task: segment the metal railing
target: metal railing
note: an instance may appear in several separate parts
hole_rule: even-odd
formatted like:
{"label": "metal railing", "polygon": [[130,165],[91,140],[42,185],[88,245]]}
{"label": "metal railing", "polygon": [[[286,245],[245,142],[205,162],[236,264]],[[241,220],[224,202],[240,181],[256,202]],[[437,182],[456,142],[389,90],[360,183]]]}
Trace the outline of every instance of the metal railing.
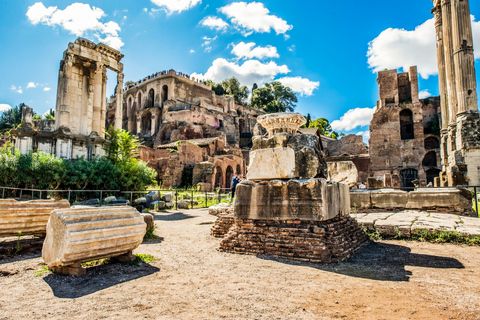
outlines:
{"label": "metal railing", "polygon": [[170,201],[164,201],[167,203],[172,204],[171,208],[179,209],[179,202],[188,203],[188,209],[199,208],[203,207],[208,208],[209,206],[223,202],[231,202],[232,200],[230,189],[226,189],[218,188],[214,191],[200,191],[192,189],[165,189],[138,191],[104,190],[53,190],[26,188],[1,187],[1,199],[10,198],[22,201],[41,199],[66,199],[72,205],[88,200],[95,200],[98,195],[99,205],[109,204],[106,198],[113,195],[121,199],[123,195],[126,200],[130,200],[129,204],[134,207],[142,205],[141,201],[135,206],[135,200],[145,197],[153,192],[158,194],[155,201],[162,201],[167,193]]}

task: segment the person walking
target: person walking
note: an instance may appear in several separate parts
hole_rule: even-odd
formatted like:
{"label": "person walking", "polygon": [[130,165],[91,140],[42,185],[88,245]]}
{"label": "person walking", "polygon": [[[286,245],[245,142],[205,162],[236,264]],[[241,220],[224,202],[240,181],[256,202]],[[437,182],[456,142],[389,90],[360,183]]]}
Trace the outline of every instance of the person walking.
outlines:
{"label": "person walking", "polygon": [[239,181],[238,175],[236,174],[235,174],[232,179],[231,185],[231,189],[232,195],[231,193],[231,198],[230,202],[232,202],[235,195],[235,193],[236,187]]}

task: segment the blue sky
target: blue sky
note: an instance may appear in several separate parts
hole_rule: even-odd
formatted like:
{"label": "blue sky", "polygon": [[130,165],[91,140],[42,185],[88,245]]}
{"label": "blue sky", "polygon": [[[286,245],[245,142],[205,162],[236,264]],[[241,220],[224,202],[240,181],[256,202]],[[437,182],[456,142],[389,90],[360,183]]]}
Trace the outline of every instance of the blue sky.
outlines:
{"label": "blue sky", "polygon": [[[334,121],[334,128],[345,133],[363,133],[367,138],[368,124],[379,94],[375,71],[419,65],[421,96],[438,95],[438,80],[436,73],[435,38],[431,10],[432,2],[428,0],[404,0],[400,2],[373,0],[360,3],[352,0],[336,1],[282,1],[182,0],[52,1],[7,1],[0,1],[0,41],[1,45],[0,110],[25,102],[40,114],[55,106],[59,62],[68,44],[80,36],[97,42],[102,41],[119,48],[124,55],[125,79],[135,81],[157,71],[172,69],[219,82],[227,77],[235,76],[251,88],[252,82],[263,83],[278,79],[298,92],[299,101],[296,111]],[[476,57],[480,58],[480,10],[479,1],[470,1],[471,14],[478,18],[473,22]],[[109,93],[113,93],[115,75],[110,72]]]}

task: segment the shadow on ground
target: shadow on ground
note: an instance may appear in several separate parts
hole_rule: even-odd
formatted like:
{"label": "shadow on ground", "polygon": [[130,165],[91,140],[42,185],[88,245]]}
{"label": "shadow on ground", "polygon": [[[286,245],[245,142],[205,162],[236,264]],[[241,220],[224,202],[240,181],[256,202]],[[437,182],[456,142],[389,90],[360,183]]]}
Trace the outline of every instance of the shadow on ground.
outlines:
{"label": "shadow on ground", "polygon": [[197,215],[191,215],[187,213],[180,211],[162,211],[158,212],[149,212],[154,216],[154,220],[165,221],[176,221],[190,219],[198,217]]}
{"label": "shadow on ground", "polygon": [[72,299],[79,298],[105,289],[123,283],[141,278],[158,272],[160,269],[149,264],[142,263],[138,266],[123,265],[122,263],[112,263],[110,264],[87,268],[87,274],[82,277],[67,276],[51,273],[42,279],[51,287],[55,297],[59,298]]}
{"label": "shadow on ground", "polygon": [[34,237],[29,237],[27,238],[21,238],[19,242],[17,239],[10,238],[6,240],[0,242],[0,265],[14,261],[19,261],[37,258],[37,257],[41,256],[41,252],[43,244],[44,238]]}
{"label": "shadow on ground", "polygon": [[360,278],[382,281],[408,281],[412,273],[404,268],[407,266],[411,266],[427,268],[456,269],[464,269],[463,264],[456,259],[447,257],[411,253],[411,249],[404,246],[394,244],[378,242],[369,242],[356,253],[350,259],[345,262],[334,264],[327,264],[323,265],[310,263],[304,263],[269,257],[259,256],[262,259],[273,260],[289,264],[306,266],[329,272]]}

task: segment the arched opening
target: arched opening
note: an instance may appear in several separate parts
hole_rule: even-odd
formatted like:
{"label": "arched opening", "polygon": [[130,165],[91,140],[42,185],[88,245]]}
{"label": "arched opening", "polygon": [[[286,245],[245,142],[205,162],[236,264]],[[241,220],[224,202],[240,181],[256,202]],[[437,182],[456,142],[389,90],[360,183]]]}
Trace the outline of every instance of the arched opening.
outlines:
{"label": "arched opening", "polygon": [[142,108],[142,94],[140,91],[137,96],[137,110],[141,110]]}
{"label": "arched opening", "polygon": [[233,176],[234,176],[233,168],[230,166],[228,166],[226,170],[226,180],[225,187],[228,189],[230,189]]}
{"label": "arched opening", "polygon": [[[136,134],[137,132],[137,119],[136,108],[134,105],[129,113],[128,120],[128,131],[133,134]],[[131,97],[130,99],[132,99]]]}
{"label": "arched opening", "polygon": [[217,166],[216,168],[215,181],[215,188],[222,188],[223,184],[223,175],[221,167]]}
{"label": "arched opening", "polygon": [[402,187],[409,188],[414,188],[412,181],[418,179],[418,171],[415,169],[405,169],[400,172],[402,180]]}
{"label": "arched opening", "polygon": [[427,184],[432,183],[433,185],[434,181],[434,178],[439,177],[441,170],[433,168],[432,168],[426,171],[427,183]]}
{"label": "arched opening", "polygon": [[425,139],[424,144],[425,150],[429,150],[436,149],[440,148],[440,144],[438,139],[435,137],[429,137]]}
{"label": "arched opening", "polygon": [[241,175],[243,174],[241,168],[240,164],[237,164],[236,169],[236,173],[237,175]]}
{"label": "arched opening", "polygon": [[162,88],[162,106],[164,105],[165,101],[169,100],[168,99],[168,86],[166,85],[165,84]]}
{"label": "arched opening", "polygon": [[128,101],[127,102],[127,117],[130,118],[131,116],[133,101],[132,97],[129,97]]}
{"label": "arched opening", "polygon": [[422,164],[424,167],[436,167],[437,165],[437,156],[435,151],[431,151],[425,154]]}
{"label": "arched opening", "polygon": [[414,130],[413,115],[412,111],[408,109],[405,109],[400,112],[400,121],[401,139],[404,140],[409,140],[414,139]]}
{"label": "arched opening", "polygon": [[152,116],[150,112],[146,112],[142,115],[141,122],[141,132],[143,136],[147,136],[151,135],[151,118]]}
{"label": "arched opening", "polygon": [[245,120],[241,119],[239,121],[239,132],[241,133],[246,132],[246,125]]}
{"label": "arched opening", "polygon": [[148,95],[148,108],[152,108],[154,107],[154,103],[155,95],[154,89],[150,89]]}

